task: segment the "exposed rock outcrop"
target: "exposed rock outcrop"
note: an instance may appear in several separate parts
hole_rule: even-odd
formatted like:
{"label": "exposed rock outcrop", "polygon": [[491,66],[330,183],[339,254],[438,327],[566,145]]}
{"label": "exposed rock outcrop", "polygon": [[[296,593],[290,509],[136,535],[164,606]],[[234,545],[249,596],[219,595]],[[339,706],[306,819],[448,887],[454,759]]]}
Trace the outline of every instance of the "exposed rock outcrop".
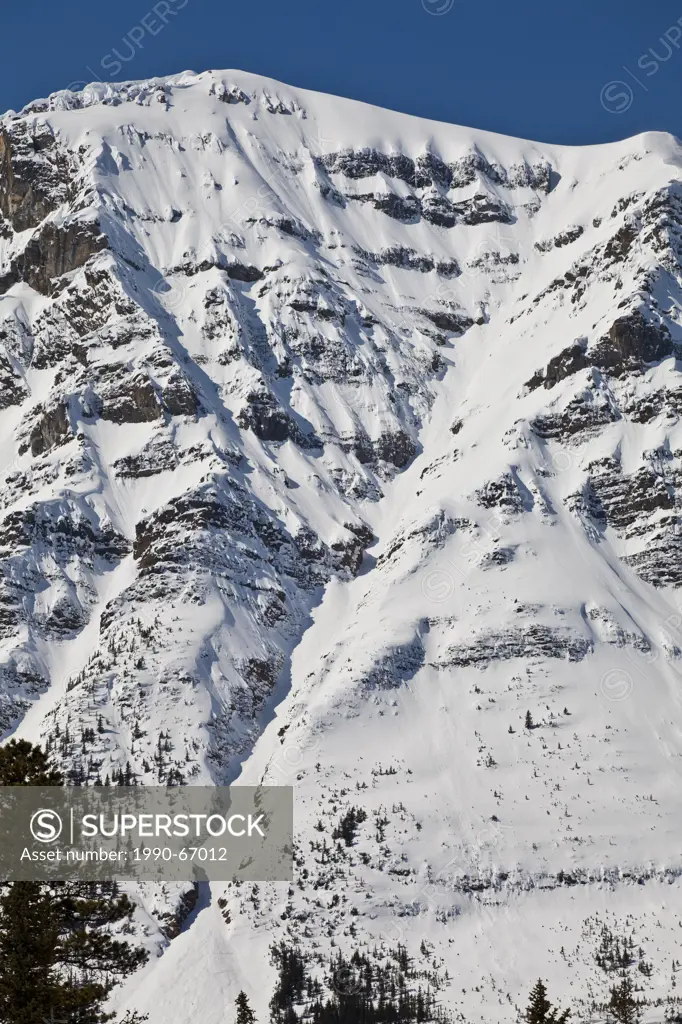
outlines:
{"label": "exposed rock outcrop", "polygon": [[43,121],[26,121],[18,119],[0,127],[0,211],[17,233],[37,226],[67,198],[73,162],[57,144],[55,136],[49,125]]}
{"label": "exposed rock outcrop", "polygon": [[48,220],[29,241],[23,251],[12,259],[9,269],[0,279],[0,295],[15,284],[23,281],[42,294],[50,295],[55,287],[55,280],[81,267],[95,254],[107,246],[106,238],[101,234],[96,224],[76,221],[61,225]]}

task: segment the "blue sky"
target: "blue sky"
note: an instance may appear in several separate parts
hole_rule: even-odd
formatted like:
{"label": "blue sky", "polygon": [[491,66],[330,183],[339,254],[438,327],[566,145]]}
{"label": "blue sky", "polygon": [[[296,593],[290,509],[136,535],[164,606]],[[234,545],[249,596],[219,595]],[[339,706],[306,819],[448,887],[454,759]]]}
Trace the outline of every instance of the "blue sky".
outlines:
{"label": "blue sky", "polygon": [[240,68],[304,87],[343,95],[423,116],[547,141],[574,143],[607,141],[656,128],[682,136],[682,1],[578,0],[561,5],[545,0],[344,0],[340,3],[297,0],[118,0],[114,3],[68,0],[68,4],[6,4],[2,13],[3,59],[0,65],[0,109],[16,108],[53,90],[96,79],[117,81],[208,68]]}

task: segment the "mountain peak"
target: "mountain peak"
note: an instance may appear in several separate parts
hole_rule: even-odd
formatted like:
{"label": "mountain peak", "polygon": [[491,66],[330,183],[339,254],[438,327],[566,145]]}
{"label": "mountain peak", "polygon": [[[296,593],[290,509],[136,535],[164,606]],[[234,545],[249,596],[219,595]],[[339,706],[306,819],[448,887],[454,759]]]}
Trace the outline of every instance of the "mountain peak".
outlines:
{"label": "mountain peak", "polygon": [[[227,70],[60,91],[0,120],[0,414],[5,440],[0,468],[0,724],[46,745],[75,783],[104,781],[128,762],[139,783],[271,782],[297,785],[299,886],[286,897],[273,885],[253,901],[229,888],[230,942],[248,935],[257,956],[234,967],[235,984],[256,992],[272,935],[320,944],[385,941],[393,926],[411,946],[427,940],[452,975],[481,931],[502,961],[520,933],[549,923],[540,948],[548,966],[566,940],[552,917],[558,905],[576,943],[603,885],[613,886],[625,913],[642,914],[681,873],[676,842],[679,675],[680,487],[681,197],[678,141],[657,132],[601,147],[557,147],[431,122]],[[206,1021],[218,1020],[211,979],[226,920],[208,908],[196,921],[198,1005]],[[358,803],[370,822],[331,873],[319,865],[318,836]],[[158,1020],[180,991],[174,942],[150,975],[147,1003]],[[531,978],[498,971],[493,980],[515,999]],[[451,987],[443,999],[466,1016],[481,1000]],[[164,911],[148,893],[139,897],[148,925]],[[505,1016],[498,1000],[487,992],[486,1020]]]}

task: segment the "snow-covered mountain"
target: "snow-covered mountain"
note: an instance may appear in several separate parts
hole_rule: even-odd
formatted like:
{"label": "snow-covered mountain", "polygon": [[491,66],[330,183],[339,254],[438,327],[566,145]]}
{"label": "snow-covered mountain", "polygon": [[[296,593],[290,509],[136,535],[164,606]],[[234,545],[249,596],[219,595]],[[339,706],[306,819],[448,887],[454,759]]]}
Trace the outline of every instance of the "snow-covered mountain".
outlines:
{"label": "snow-covered mountain", "polygon": [[[557,997],[576,1002],[599,988],[591,951],[601,922],[626,920],[654,956],[653,995],[667,995],[680,934],[674,909],[682,866],[678,811],[682,764],[681,611],[682,388],[677,359],[682,340],[682,146],[663,133],[587,149],[542,145],[409,117],[233,71],[63,91],[0,119],[0,627],[0,720],[4,731],[47,743],[77,779],[115,779],[128,762],[141,783],[265,782],[296,785],[297,879],[293,885],[213,886],[181,933],[121,996],[159,1021],[222,1023],[227,1003],[244,987],[263,1022],[274,976],[267,947],[285,937],[313,954],[400,941],[443,976],[442,1001],[468,1020],[507,1021],[538,972],[549,978]],[[332,836],[351,807],[364,811],[348,848]],[[158,893],[148,892],[150,931]]]}

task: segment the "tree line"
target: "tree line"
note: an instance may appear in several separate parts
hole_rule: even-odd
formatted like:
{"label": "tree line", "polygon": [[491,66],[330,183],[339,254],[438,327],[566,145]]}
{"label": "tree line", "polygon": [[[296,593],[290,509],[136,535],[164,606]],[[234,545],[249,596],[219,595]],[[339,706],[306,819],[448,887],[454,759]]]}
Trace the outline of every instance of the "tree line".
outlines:
{"label": "tree line", "polygon": [[[146,962],[148,955],[144,949],[111,936],[111,926],[130,918],[135,907],[115,883],[50,882],[16,881],[0,883],[0,1024],[102,1024],[116,1017],[103,1008],[107,997],[118,982],[131,974]],[[40,748],[22,740],[13,740],[0,749],[0,786],[62,786],[65,779]],[[119,1024],[141,1024],[148,1018],[130,1010]]]}
{"label": "tree line", "polygon": [[[144,964],[149,956],[143,948],[112,936],[111,927],[131,918],[135,906],[115,883],[35,882],[0,883],[0,1024],[103,1024],[116,1018],[104,1008],[113,987]],[[311,974],[308,961],[297,946],[283,941],[269,949],[278,978],[269,1004],[270,1024],[449,1024],[451,1018],[437,996],[442,983],[434,972],[419,970],[403,945],[371,955],[357,950],[348,956],[338,953],[328,962],[321,978]],[[597,1008],[609,1024],[640,1024],[646,1003],[639,993],[638,976],[649,978],[653,969],[631,937],[620,937],[604,926],[593,959],[610,980],[607,1002]],[[20,739],[0,747],[0,786],[63,786],[64,777],[40,748]],[[544,980],[538,979],[520,1016],[521,1024],[567,1024],[572,1011],[552,1004]],[[256,1024],[255,1014],[242,990],[231,1015],[235,1024]],[[363,816],[354,809],[340,823],[337,836],[350,845]],[[670,1000],[666,1024],[682,1024],[682,1014]],[[140,1024],[148,1018],[130,1010],[118,1024]]]}

